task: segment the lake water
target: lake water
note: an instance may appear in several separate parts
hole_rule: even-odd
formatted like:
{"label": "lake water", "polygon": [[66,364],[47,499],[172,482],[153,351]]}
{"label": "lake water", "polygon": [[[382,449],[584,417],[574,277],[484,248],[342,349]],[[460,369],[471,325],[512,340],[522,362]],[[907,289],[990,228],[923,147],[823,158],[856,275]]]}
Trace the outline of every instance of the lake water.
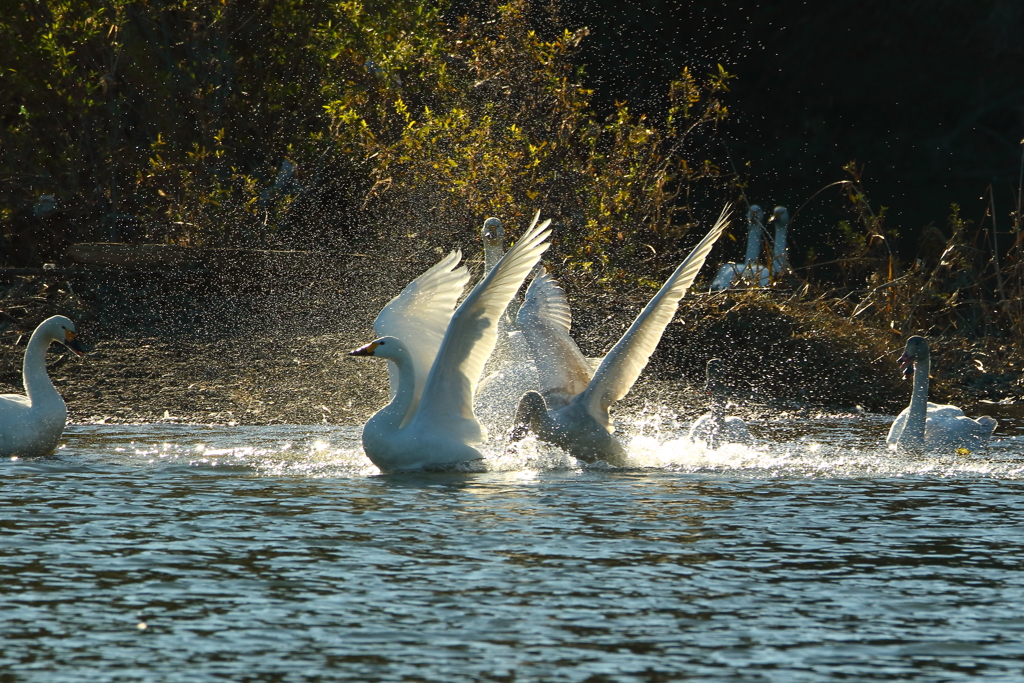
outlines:
{"label": "lake water", "polygon": [[670,416],[652,415],[636,420],[635,469],[586,468],[530,441],[511,455],[492,453],[485,472],[379,476],[360,451],[357,429],[336,427],[213,427],[171,424],[70,426],[57,456],[0,464],[0,564],[0,682],[135,681],[588,681],[943,681],[1024,680],[1024,421],[1002,417],[998,441],[983,455],[901,459],[881,448],[889,420],[875,415],[809,415],[751,423],[763,446],[707,452],[684,441]]}

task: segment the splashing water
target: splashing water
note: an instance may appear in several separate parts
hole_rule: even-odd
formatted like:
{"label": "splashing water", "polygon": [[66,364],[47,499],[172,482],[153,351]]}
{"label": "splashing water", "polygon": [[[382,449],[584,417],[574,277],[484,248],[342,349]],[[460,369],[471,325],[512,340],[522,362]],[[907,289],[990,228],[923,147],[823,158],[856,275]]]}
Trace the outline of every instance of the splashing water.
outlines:
{"label": "splashing water", "polygon": [[[617,418],[619,436],[627,446],[630,458],[629,469],[662,469],[668,471],[736,476],[746,478],[829,478],[923,476],[950,477],[967,475],[1015,479],[1024,475],[1024,431],[1014,419],[1003,418],[997,437],[986,452],[972,454],[936,454],[923,457],[900,456],[888,449],[883,440],[892,417],[864,414],[820,414],[798,417],[788,415],[772,420],[747,420],[758,441],[752,448],[729,443],[714,451],[687,438],[687,424],[665,410]],[[69,427],[54,464],[79,462],[147,467],[179,466],[233,468],[260,476],[356,477],[380,474],[362,452],[359,427],[301,426],[229,427],[170,424],[138,425],[85,425]],[[529,437],[516,444],[504,444],[500,431],[480,447],[484,462],[464,464],[458,472],[510,472],[609,468],[605,463],[583,464],[557,448]],[[49,467],[47,458],[28,461],[35,467]]]}

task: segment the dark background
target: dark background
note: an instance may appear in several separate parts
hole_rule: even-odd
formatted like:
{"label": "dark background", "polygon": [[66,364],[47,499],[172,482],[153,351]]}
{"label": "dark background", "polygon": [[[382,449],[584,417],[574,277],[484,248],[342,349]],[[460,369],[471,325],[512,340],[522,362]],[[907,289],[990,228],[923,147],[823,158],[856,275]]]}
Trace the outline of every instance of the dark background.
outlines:
{"label": "dark background", "polygon": [[[591,36],[584,43],[585,66],[599,106],[606,108],[615,100],[627,99],[633,112],[654,114],[663,108],[667,83],[687,64],[699,74],[714,71],[718,62],[736,76],[726,97],[732,114],[707,155],[720,161],[725,151],[748,185],[747,194],[752,203],[799,207],[826,184],[849,177],[841,167],[854,159],[863,169],[865,187],[873,208],[890,207],[885,227],[899,230],[901,254],[913,258],[923,227],[933,223],[943,230],[953,202],[962,205],[965,217],[980,222],[988,202],[985,189],[992,184],[999,233],[1008,232],[1019,186],[1024,129],[1024,2],[1001,0],[966,2],[939,0],[823,2],[659,1],[568,0],[564,10],[570,23],[591,27]],[[795,262],[804,256],[812,234],[830,240],[843,207],[837,190],[829,190],[810,201],[790,230]],[[1002,245],[1013,240],[1000,233]]]}

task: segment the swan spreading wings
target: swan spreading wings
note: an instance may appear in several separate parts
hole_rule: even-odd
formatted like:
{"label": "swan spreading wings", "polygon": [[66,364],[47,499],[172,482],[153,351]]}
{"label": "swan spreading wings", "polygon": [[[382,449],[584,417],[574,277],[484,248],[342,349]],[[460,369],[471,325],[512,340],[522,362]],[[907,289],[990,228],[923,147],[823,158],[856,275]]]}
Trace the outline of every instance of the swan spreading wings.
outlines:
{"label": "swan spreading wings", "polygon": [[603,460],[618,467],[626,463],[626,451],[613,435],[614,429],[609,413],[611,405],[627,395],[643,370],[678,308],[679,301],[692,284],[712,247],[728,223],[730,212],[727,205],[712,229],[675,271],[594,371],[570,335],[571,315],[564,292],[548,274],[542,273],[532,281],[517,317],[517,324],[525,337],[537,366],[542,390],[526,392],[519,402],[512,434],[512,440],[519,440],[531,429],[540,439],[555,444],[578,459],[588,462]]}
{"label": "swan spreading wings", "polygon": [[383,472],[441,468],[483,457],[472,445],[486,440],[486,433],[473,412],[474,393],[484,366],[495,345],[498,320],[521,285],[548,246],[545,241],[550,234],[549,220],[537,226],[539,212],[527,232],[476,285],[459,307],[454,308],[469,278],[465,266],[459,266],[461,252],[453,252],[412,282],[382,310],[373,324],[378,339],[349,353],[388,359],[392,401],[370,418],[363,430],[362,441],[367,456]]}

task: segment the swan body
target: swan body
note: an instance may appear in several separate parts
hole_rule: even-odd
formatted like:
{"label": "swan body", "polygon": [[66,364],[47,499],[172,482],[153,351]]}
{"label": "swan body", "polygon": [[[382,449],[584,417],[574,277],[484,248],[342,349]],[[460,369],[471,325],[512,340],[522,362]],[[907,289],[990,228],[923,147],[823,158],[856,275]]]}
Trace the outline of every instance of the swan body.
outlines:
{"label": "swan body", "polygon": [[740,417],[726,415],[727,401],[724,395],[723,364],[720,359],[709,359],[706,369],[706,390],[710,398],[710,412],[698,418],[691,427],[689,434],[690,440],[705,442],[709,449],[715,450],[725,444],[734,443],[749,446],[753,444],[753,439],[744,421]]}
{"label": "swan body", "polygon": [[455,305],[469,277],[464,267],[457,267],[462,255],[455,251],[412,282],[382,310],[373,327],[380,338],[353,351],[349,355],[378,357],[389,360],[392,400],[366,423],[362,436],[364,450],[371,461],[384,473],[414,470],[443,468],[483,457],[472,445],[486,440],[486,433],[473,412],[474,393],[484,366],[496,342],[498,319],[547,246],[549,220],[538,226],[536,218],[528,231],[476,285],[457,309]]}
{"label": "swan body", "polygon": [[[485,376],[478,386],[475,398],[475,410],[478,418],[488,430],[500,433],[506,431],[510,425],[520,397],[527,391],[538,387],[539,383],[536,366],[530,357],[528,347],[523,336],[512,321],[510,310],[506,309],[499,319],[496,345],[486,365]],[[490,217],[485,220],[481,231],[485,260],[485,273],[490,272],[503,256],[505,247],[503,224],[497,217]],[[509,309],[516,304],[512,301]]]}
{"label": "swan body", "polygon": [[33,333],[28,344],[23,363],[23,379],[26,395],[10,394],[0,395],[0,457],[30,457],[46,455],[55,450],[66,424],[66,405],[47,374],[45,359],[48,346],[55,341],[61,343],[80,355],[85,352],[77,338],[76,327],[67,317],[53,316],[40,324]]}
{"label": "swan body", "polygon": [[928,451],[945,451],[963,448],[975,451],[986,446],[998,423],[995,419],[985,416],[974,419],[967,417],[958,406],[931,403],[927,401],[929,387],[930,353],[926,340],[918,335],[909,338],[900,361],[905,376],[913,374],[913,387],[910,405],[899,414],[892,424],[887,437],[887,445],[901,454],[921,455]]}
{"label": "swan body", "polygon": [[516,320],[527,340],[539,373],[541,390],[524,393],[517,409],[511,438],[518,441],[531,429],[540,439],[557,445],[577,459],[592,463],[602,459],[615,466],[626,465],[627,451],[613,435],[614,429],[609,413],[610,406],[627,394],[643,370],[678,308],[679,301],[689,288],[728,221],[729,214],[727,206],[712,229],[668,279],[600,364],[595,372],[570,335],[571,315],[564,292],[547,273],[541,273],[532,281]]}
{"label": "swan body", "polygon": [[757,260],[761,254],[763,239],[763,211],[759,205],[751,205],[748,214],[748,228],[746,252],[744,262],[740,263],[729,262],[722,264],[711,285],[711,291],[722,291],[730,288],[735,282],[745,280],[757,286],[764,287],[769,286],[770,276],[769,269],[758,264]]}

